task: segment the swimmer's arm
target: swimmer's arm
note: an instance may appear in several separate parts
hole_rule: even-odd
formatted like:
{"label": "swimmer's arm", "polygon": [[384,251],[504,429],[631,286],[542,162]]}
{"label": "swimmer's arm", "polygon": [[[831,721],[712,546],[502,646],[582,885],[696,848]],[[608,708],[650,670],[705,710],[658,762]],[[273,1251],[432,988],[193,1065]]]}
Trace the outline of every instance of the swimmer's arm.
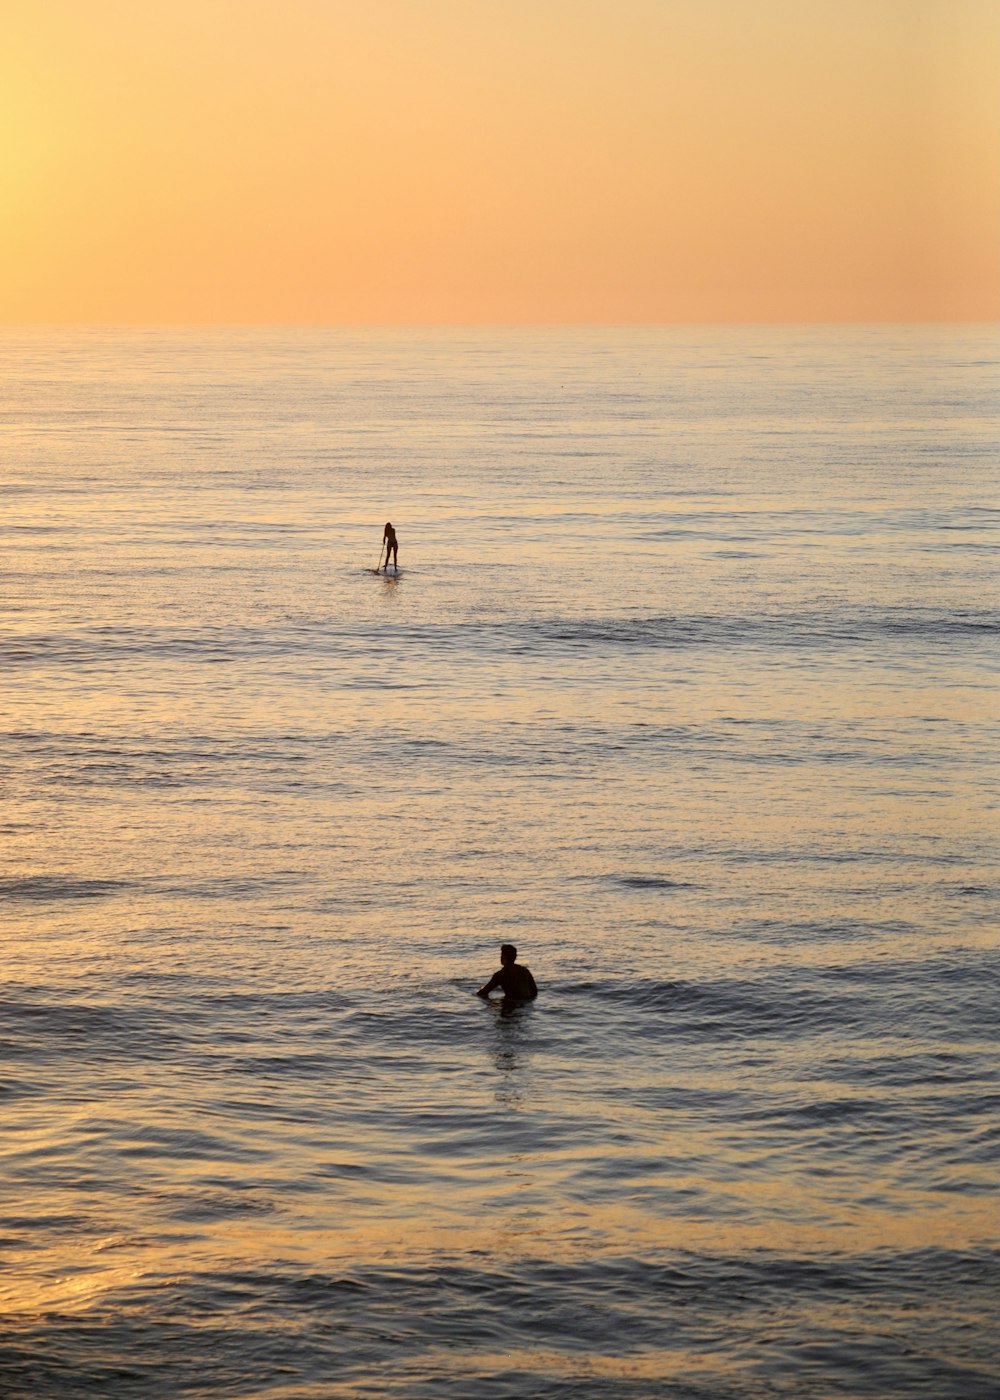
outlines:
{"label": "swimmer's arm", "polygon": [[536,999],[538,992],[537,986],[533,977],[529,970],[526,967],[524,970],[526,974],[529,987],[529,996]]}
{"label": "swimmer's arm", "polygon": [[496,971],[488,982],[478,989],[477,995],[484,998],[489,996],[490,992],[500,985],[501,971]]}

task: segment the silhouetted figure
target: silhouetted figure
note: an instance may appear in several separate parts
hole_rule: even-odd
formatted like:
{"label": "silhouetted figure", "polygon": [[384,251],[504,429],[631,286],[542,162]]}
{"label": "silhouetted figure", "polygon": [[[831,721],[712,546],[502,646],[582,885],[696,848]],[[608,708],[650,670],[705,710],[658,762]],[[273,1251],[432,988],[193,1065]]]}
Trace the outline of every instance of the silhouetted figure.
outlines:
{"label": "silhouetted figure", "polygon": [[387,570],[389,562],[389,557],[391,552],[394,568],[398,569],[398,547],[396,534],[391,522],[387,522],[384,529],[383,542],[386,551],[385,558],[385,569]]}
{"label": "silhouetted figure", "polygon": [[478,989],[477,995],[486,998],[495,988],[501,988],[505,998],[520,1000],[534,999],[537,995],[537,987],[531,972],[526,966],[516,963],[517,949],[513,945],[503,944],[500,950],[502,966],[491,978],[488,982]]}

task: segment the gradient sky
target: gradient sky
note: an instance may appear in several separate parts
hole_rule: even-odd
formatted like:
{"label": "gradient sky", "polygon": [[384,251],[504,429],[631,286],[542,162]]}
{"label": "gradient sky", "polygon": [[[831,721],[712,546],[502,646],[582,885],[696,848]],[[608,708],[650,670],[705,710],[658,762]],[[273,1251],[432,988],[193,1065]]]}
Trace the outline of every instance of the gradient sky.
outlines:
{"label": "gradient sky", "polygon": [[0,320],[11,322],[435,323],[936,320],[994,319],[1000,311],[1000,9],[995,0],[4,0],[0,68]]}

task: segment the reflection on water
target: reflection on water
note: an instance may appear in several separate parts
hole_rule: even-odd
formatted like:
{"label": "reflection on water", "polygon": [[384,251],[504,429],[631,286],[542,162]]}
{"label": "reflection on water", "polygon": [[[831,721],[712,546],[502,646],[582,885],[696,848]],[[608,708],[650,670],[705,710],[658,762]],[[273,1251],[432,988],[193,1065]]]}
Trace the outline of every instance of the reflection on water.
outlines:
{"label": "reflection on water", "polygon": [[[5,690],[0,917],[7,975],[1,999],[6,1334],[0,1345],[0,1391],[13,1397],[258,1393],[304,1397],[780,1395],[985,1396],[999,1383],[986,1318],[997,1280],[995,1050],[995,812],[989,764],[995,708],[990,472],[997,353],[986,330],[786,330],[489,334],[8,333],[5,343]],[[476,998],[485,962],[505,940],[521,945],[542,987],[531,1006]],[[370,571],[388,510],[408,551],[399,577]]]}
{"label": "reflection on water", "polygon": [[530,1018],[533,1004],[506,997],[498,997],[487,1002],[495,1032],[493,1053],[498,1079],[495,1095],[497,1103],[506,1108],[517,1109],[523,1105],[528,1091],[530,1071]]}

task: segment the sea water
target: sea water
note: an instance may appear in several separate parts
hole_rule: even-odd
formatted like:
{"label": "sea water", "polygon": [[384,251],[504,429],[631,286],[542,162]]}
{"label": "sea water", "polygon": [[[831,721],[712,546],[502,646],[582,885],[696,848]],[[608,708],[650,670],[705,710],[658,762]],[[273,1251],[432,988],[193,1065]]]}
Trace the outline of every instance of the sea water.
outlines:
{"label": "sea water", "polygon": [[[0,341],[3,492],[2,1135],[0,1392],[6,1397],[544,1397],[995,1396],[998,1262],[995,731],[997,342],[989,327],[405,331],[248,330],[6,331]],[[473,994],[497,967],[500,942],[515,942],[541,987],[537,1003],[508,1007]],[[375,574],[386,519],[399,534],[399,573]]]}

